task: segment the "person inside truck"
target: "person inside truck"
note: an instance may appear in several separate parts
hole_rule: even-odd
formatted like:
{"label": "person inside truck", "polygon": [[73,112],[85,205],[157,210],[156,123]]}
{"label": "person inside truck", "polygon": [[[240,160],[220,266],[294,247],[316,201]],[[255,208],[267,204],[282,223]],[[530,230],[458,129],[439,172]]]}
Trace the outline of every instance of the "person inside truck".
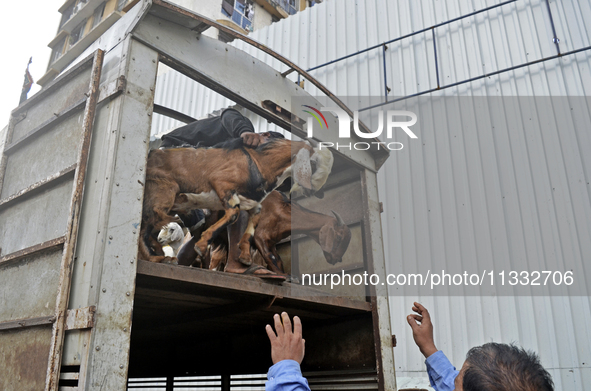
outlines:
{"label": "person inside truck", "polygon": [[415,302],[412,309],[415,313],[407,316],[407,320],[412,330],[414,340],[421,352],[425,356],[427,369],[431,386],[438,391],[449,391],[453,390],[466,391],[553,391],[554,387],[550,374],[542,367],[536,354],[525,350],[512,344],[489,343],[469,349],[466,359],[460,371],[456,369],[442,352],[435,347],[433,336],[433,326],[430,315],[427,309],[419,303]]}
{"label": "person inside truck", "polygon": [[211,147],[229,140],[241,138],[245,146],[254,148],[264,143],[271,138],[283,138],[282,134],[275,132],[256,133],[252,122],[238,111],[229,107],[223,111],[221,115],[205,119],[199,120],[178,128],[162,136],[161,141],[160,148],[183,147]]}

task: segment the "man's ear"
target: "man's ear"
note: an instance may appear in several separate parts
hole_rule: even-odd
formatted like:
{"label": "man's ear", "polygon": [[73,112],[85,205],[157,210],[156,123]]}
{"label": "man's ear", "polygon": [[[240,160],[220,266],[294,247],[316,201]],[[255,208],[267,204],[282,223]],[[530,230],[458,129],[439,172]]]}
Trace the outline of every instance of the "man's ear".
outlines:
{"label": "man's ear", "polygon": [[326,225],[320,229],[319,234],[319,243],[323,251],[329,253],[332,251],[335,238],[335,232],[332,226]]}

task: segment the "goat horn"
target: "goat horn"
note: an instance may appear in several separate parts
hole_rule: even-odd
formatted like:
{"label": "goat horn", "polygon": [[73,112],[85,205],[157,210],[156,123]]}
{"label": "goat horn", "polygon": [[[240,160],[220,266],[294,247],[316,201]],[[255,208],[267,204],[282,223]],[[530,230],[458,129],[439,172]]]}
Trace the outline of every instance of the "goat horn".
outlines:
{"label": "goat horn", "polygon": [[345,223],[341,216],[337,213],[335,211],[331,210],[331,211],[335,216],[335,217],[337,220],[338,225],[341,226],[345,225]]}
{"label": "goat horn", "polygon": [[307,138],[307,142],[314,148],[318,148],[318,142],[316,141],[311,138]]}

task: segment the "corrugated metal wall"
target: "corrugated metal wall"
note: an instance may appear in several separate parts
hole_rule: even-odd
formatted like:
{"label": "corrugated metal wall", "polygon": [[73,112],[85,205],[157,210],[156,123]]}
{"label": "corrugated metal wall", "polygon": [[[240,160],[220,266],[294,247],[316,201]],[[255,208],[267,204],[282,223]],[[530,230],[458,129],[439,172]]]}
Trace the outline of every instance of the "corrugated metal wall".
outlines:
{"label": "corrugated metal wall", "polygon": [[[541,113],[533,122],[568,121],[575,130],[570,136],[548,134],[535,136],[495,134],[486,121],[478,121],[452,134],[442,123],[436,136],[419,135],[426,148],[413,147],[394,153],[380,172],[380,191],[385,210],[383,215],[384,245],[388,258],[429,262],[430,257],[461,258],[464,262],[500,257],[511,260],[555,257],[591,264],[591,196],[589,190],[591,171],[591,117],[588,103],[572,111],[571,117],[558,119],[559,111]],[[395,350],[397,377],[403,378],[426,377],[424,361],[414,342],[405,318],[414,300],[422,301],[433,313],[436,343],[459,368],[468,349],[490,341],[515,342],[540,354],[544,366],[550,371],[559,390],[591,390],[591,302],[589,297],[417,297],[391,296],[392,328],[399,342]],[[499,3],[485,0],[330,0],[253,34],[254,38],[291,59],[306,69],[378,43]],[[442,85],[556,54],[545,0],[520,0],[515,3],[437,29],[439,72]],[[591,52],[587,51],[441,91],[432,96],[591,96]],[[388,80],[392,96],[407,95],[436,86],[431,32],[390,45],[387,52]],[[333,92],[341,96],[384,96],[381,50],[375,51],[311,72]],[[189,88],[179,76],[169,72],[159,78],[156,102],[197,117],[228,105],[228,101],[201,87]],[[591,0],[550,1],[562,52],[591,45]],[[510,120],[515,114],[502,107],[491,110],[491,117]],[[235,44],[259,58],[267,56],[241,43]],[[157,129],[170,129],[174,125],[160,118]],[[553,148],[540,138],[561,139]],[[279,70],[286,70],[276,60],[266,60]],[[267,121],[255,121],[255,126],[265,129]]]}

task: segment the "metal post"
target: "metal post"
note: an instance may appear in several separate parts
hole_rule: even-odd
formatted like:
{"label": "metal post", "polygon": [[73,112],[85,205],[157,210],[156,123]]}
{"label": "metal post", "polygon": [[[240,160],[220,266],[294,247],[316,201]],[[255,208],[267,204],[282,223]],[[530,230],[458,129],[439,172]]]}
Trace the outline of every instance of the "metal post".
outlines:
{"label": "metal post", "polygon": [[223,374],[221,377],[221,390],[224,391],[230,391],[231,389],[231,375],[227,374]]}
{"label": "metal post", "polygon": [[551,0],[546,0],[546,3],[549,16],[552,30],[553,37],[552,41],[553,41],[556,47],[558,55],[562,55],[561,54],[559,46],[559,42],[560,42],[557,36],[554,23],[552,14],[549,2]]}
{"label": "metal post", "polygon": [[384,79],[385,97],[385,101],[388,102],[388,93],[387,76],[386,57],[386,53],[387,47],[384,43],[383,48],[383,65]]}
{"label": "metal post", "polygon": [[174,376],[172,375],[168,375],[166,381],[166,391],[174,391]]}
{"label": "metal post", "polygon": [[433,44],[434,50],[435,68],[437,80],[437,89],[441,88],[440,87],[440,83],[438,67],[437,47],[436,43],[436,39],[435,28],[432,28]]}

